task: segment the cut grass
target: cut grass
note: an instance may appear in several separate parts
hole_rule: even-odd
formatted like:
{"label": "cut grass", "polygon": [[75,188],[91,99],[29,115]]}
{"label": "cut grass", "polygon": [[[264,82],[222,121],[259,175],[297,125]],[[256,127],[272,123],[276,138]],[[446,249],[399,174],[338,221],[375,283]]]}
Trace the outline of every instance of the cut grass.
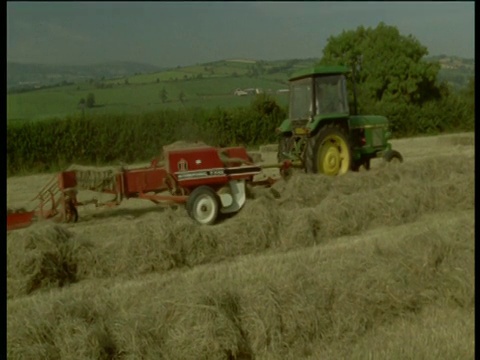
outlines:
{"label": "cut grass", "polygon": [[[373,167],[370,172],[349,174],[335,178],[297,174],[288,182],[275,184],[274,190],[256,189],[241,212],[213,227],[200,227],[190,219],[182,208],[160,210],[132,200],[114,211],[94,212],[84,208],[78,224],[55,226],[42,223],[7,234],[7,358],[12,359],[302,359],[474,359],[475,259],[474,218],[474,155],[462,156],[456,154],[419,156],[398,166]],[[28,285],[40,277],[42,285],[28,292]]]}
{"label": "cut grass", "polygon": [[[240,258],[234,262],[198,267],[192,270],[139,278],[129,282],[106,280],[84,282],[66,289],[7,301],[7,341],[9,358],[74,358],[79,359],[96,358],[199,359],[251,358],[270,359],[316,358],[319,354],[328,359],[402,355],[428,359],[449,359],[456,355],[473,357],[473,321],[466,319],[474,310],[474,265],[473,210],[450,218],[450,226],[436,221],[401,237],[401,228],[355,241],[350,241],[280,254]],[[446,339],[450,341],[441,347],[445,352],[421,350],[423,345],[433,346]],[[389,332],[397,329],[403,330],[398,336]],[[413,345],[400,341],[415,338]],[[447,314],[460,316],[451,322]],[[437,324],[433,331],[426,327]]]}
{"label": "cut grass", "polygon": [[[129,277],[150,272],[165,272],[173,269],[220,261],[240,255],[257,253],[270,249],[274,251],[284,251],[328,242],[340,236],[359,234],[368,229],[400,225],[413,222],[421,216],[437,212],[474,209],[474,187],[473,158],[459,162],[456,156],[446,156],[398,166],[390,166],[363,173],[351,173],[338,178],[304,174],[299,174],[286,183],[278,183],[273,187],[282,195],[278,200],[268,189],[259,189],[255,193],[256,199],[250,199],[239,213],[213,227],[200,227],[187,215],[182,207],[176,209],[140,208],[134,209],[120,208],[99,213],[96,218],[80,213],[80,221],[86,221],[86,225],[103,220],[102,237],[98,237],[100,223],[91,228],[83,226],[77,236],[95,244],[93,251],[85,255],[77,266],[80,279],[109,277],[116,276]],[[24,262],[18,259],[30,256],[29,239],[44,228],[40,224],[10,234],[7,240],[7,248],[10,255],[7,260],[8,270],[7,276],[14,284],[31,281],[25,275]],[[24,293],[25,286],[12,286],[8,290],[8,297],[14,297]],[[131,219],[127,222],[121,221],[126,217]],[[75,233],[76,225],[70,229]]]}

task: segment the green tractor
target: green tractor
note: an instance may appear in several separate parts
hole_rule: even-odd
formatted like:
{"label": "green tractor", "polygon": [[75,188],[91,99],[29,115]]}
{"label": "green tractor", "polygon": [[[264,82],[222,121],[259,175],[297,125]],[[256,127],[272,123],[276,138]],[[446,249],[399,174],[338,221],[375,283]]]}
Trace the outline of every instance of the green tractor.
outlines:
{"label": "green tractor", "polygon": [[367,115],[357,115],[357,104],[354,80],[354,110],[352,116],[349,109],[346,74],[350,71],[346,66],[316,66],[296,73],[290,78],[290,91],[289,118],[283,121],[277,130],[279,134],[278,162],[288,159],[300,164],[308,173],[320,173],[333,176],[345,174],[349,170],[357,171],[363,166],[368,170],[372,159],[382,157],[387,161],[403,161],[401,154],[393,149],[388,141],[391,137],[388,120],[385,116]]}

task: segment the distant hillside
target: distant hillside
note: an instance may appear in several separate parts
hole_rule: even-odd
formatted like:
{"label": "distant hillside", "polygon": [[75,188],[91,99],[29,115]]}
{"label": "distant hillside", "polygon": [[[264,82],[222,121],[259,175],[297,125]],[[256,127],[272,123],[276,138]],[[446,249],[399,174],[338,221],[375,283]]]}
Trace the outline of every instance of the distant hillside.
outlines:
{"label": "distant hillside", "polygon": [[20,89],[25,88],[32,88],[85,81],[92,78],[99,79],[103,77],[107,79],[161,71],[164,69],[154,65],[130,62],[114,62],[90,65],[79,66],[73,65],[58,65],[32,64],[12,62],[7,62],[7,89],[11,89],[16,88]]}
{"label": "distant hillside", "polygon": [[[145,64],[131,63],[112,63],[87,66],[60,66],[7,63],[7,121],[20,121],[53,117],[62,117],[83,111],[79,106],[80,101],[91,94],[95,95],[96,107],[87,111],[97,113],[136,113],[188,106],[205,108],[246,106],[250,103],[252,94],[265,93],[273,96],[280,105],[284,106],[288,105],[288,80],[292,73],[299,69],[310,67],[319,62],[319,58],[268,61],[248,59],[228,59],[188,66],[179,66],[167,69]],[[465,88],[474,74],[474,60],[443,56],[426,58],[427,61],[438,61],[441,65],[439,80],[448,82],[454,91]]]}
{"label": "distant hillside", "polygon": [[439,81],[445,81],[456,90],[466,87],[471,77],[475,77],[475,59],[468,59],[452,56],[440,55],[436,56],[427,57],[426,60],[439,62],[441,67],[438,77]]}
{"label": "distant hillside", "polygon": [[[68,65],[58,65],[32,64],[12,62],[7,62],[7,91],[12,92],[30,90],[52,86],[78,84],[92,80],[98,81],[126,79],[133,77],[133,82],[143,82],[148,78],[147,82],[151,82],[150,77],[154,76],[161,81],[170,80],[184,80],[195,77],[217,77],[246,75],[259,76],[286,81],[293,70],[317,63],[321,59],[311,58],[309,59],[295,59],[272,61],[266,61],[250,59],[229,59],[183,67],[169,68],[162,68],[154,65],[130,62],[114,62],[82,66]],[[475,63],[474,59],[466,59],[453,56],[441,55],[426,57],[426,61],[438,61],[441,65],[439,80],[448,82],[455,90],[465,87],[468,83],[469,79],[475,75],[474,71]]]}

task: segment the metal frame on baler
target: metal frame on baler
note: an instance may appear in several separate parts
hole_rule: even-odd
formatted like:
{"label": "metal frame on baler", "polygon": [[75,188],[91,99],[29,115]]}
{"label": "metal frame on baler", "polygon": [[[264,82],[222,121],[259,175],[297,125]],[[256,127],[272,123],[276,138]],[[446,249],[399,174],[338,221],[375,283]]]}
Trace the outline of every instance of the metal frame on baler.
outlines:
{"label": "metal frame on baler", "polygon": [[[258,165],[254,163],[244,147],[217,148],[205,145],[187,148],[173,149],[164,149],[165,163],[160,167],[160,160],[155,158],[147,168],[123,169],[109,175],[108,185],[80,186],[79,182],[82,172],[77,170],[70,170],[59,173],[46,185],[32,201],[39,200],[38,204],[33,211],[12,212],[7,215],[7,230],[25,227],[39,219],[53,219],[64,222],[76,222],[78,218],[77,207],[93,203],[97,206],[118,206],[124,199],[135,198],[149,200],[157,204],[169,205],[176,204],[186,204],[188,214],[200,224],[214,224],[219,213],[235,213],[242,208],[246,200],[246,183],[255,186],[259,185],[270,186],[277,180],[270,177],[263,180],[253,180],[267,168],[278,168],[284,175],[293,164],[288,160],[281,163],[266,165]],[[116,195],[112,201],[101,203],[95,198],[88,201],[78,202],[77,197],[78,190],[91,190],[102,193]],[[208,209],[208,216],[201,216],[203,208]],[[208,206],[217,206],[216,210],[209,210]]]}

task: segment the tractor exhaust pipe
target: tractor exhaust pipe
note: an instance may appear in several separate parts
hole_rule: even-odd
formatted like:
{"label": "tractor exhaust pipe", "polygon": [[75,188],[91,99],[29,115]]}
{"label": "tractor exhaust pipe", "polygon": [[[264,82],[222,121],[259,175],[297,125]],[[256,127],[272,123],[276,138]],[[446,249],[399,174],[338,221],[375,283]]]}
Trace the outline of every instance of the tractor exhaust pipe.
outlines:
{"label": "tractor exhaust pipe", "polygon": [[352,72],[353,89],[354,105],[354,115],[358,115],[357,99],[356,80],[357,71],[361,68],[362,56],[360,55],[353,61]]}
{"label": "tractor exhaust pipe", "polygon": [[353,89],[354,111],[354,115],[358,115],[357,102],[357,96],[356,85],[355,74],[356,76],[355,69],[355,65],[353,68],[353,75],[352,73],[353,81]]}

